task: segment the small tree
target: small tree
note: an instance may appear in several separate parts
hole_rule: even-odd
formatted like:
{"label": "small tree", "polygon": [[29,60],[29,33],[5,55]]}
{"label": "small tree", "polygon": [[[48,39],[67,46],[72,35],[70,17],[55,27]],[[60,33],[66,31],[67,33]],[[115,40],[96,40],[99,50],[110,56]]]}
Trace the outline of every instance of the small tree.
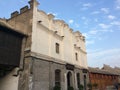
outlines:
{"label": "small tree", "polygon": [[70,87],[69,85],[68,90],[74,90],[74,89],[71,85]]}
{"label": "small tree", "polygon": [[92,90],[92,83],[88,83],[87,85],[89,89],[90,90]]}
{"label": "small tree", "polygon": [[57,85],[55,86],[54,86],[53,90],[61,90],[61,87]]}
{"label": "small tree", "polygon": [[94,83],[93,86],[95,89],[99,86],[98,85],[97,83]]}
{"label": "small tree", "polygon": [[83,90],[83,88],[84,88],[82,84],[81,84],[78,86],[79,90]]}

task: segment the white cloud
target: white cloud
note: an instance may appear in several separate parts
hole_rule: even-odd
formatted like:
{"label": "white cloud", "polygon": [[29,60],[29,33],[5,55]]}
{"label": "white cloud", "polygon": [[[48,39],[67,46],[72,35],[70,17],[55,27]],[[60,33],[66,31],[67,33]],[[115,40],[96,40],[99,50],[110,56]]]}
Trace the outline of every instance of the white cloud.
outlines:
{"label": "white cloud", "polygon": [[112,20],[116,18],[116,17],[112,15],[108,15],[108,19]]}
{"label": "white cloud", "polygon": [[101,23],[100,22],[99,26],[104,29],[107,29],[111,26],[106,24]]}
{"label": "white cloud", "polygon": [[87,51],[89,54],[92,53],[98,52],[104,49],[100,48],[98,49],[87,49]]}
{"label": "white cloud", "polygon": [[109,24],[114,25],[120,26],[120,21],[114,21]]}
{"label": "white cloud", "polygon": [[56,18],[58,15],[58,13],[53,13],[53,14]]}
{"label": "white cloud", "polygon": [[75,20],[70,19],[68,22],[70,24],[71,24],[77,28],[79,28],[81,26],[77,23],[73,21]]}
{"label": "white cloud", "polygon": [[97,11],[95,11],[91,13],[92,15],[99,14],[101,12]]}
{"label": "white cloud", "polygon": [[83,24],[88,25],[89,24],[91,20],[88,18],[84,17],[80,18],[83,19]]}
{"label": "white cloud", "polygon": [[74,20],[72,20],[72,19],[68,21],[70,23],[68,24],[73,24]]}
{"label": "white cloud", "polygon": [[88,33],[90,34],[94,34],[93,35],[97,34],[98,30],[92,30]]}
{"label": "white cloud", "polygon": [[120,6],[116,6],[116,9],[120,10]]}
{"label": "white cloud", "polygon": [[116,3],[120,5],[120,0],[116,0]]}
{"label": "white cloud", "polygon": [[83,16],[82,18],[81,16],[81,19],[86,20],[87,18]]}
{"label": "white cloud", "polygon": [[[120,65],[120,60],[119,62],[120,58],[120,53],[119,55],[120,51],[120,48],[113,48],[115,49],[102,50],[96,51],[98,52],[88,53],[88,61],[91,66],[93,62],[94,63],[97,67],[98,62],[100,66],[101,63],[101,65],[105,64],[109,64],[113,66],[117,65],[115,66]],[[111,63],[114,62],[114,64]],[[95,61],[93,61],[93,60],[94,60]],[[92,62],[92,63],[91,64],[91,62]]]}
{"label": "white cloud", "polygon": [[86,10],[94,5],[90,4],[92,3],[85,3],[81,5],[84,6],[80,9],[82,10]]}
{"label": "white cloud", "polygon": [[90,3],[87,3],[83,4],[83,7],[91,7],[93,5]]}
{"label": "white cloud", "polygon": [[75,23],[75,27],[79,28],[81,26],[79,24]]}
{"label": "white cloud", "polygon": [[46,14],[51,14],[55,16],[54,19],[61,19],[57,16],[60,14],[53,12],[49,12]]}
{"label": "white cloud", "polygon": [[96,43],[95,42],[94,40],[86,40],[86,46]]}
{"label": "white cloud", "polygon": [[20,0],[20,1],[22,4],[26,2],[24,0]]}
{"label": "white cloud", "polygon": [[58,13],[49,12],[46,14],[53,14],[56,18],[58,15]]}
{"label": "white cloud", "polygon": [[115,3],[115,8],[118,10],[120,10],[120,0],[116,0]]}
{"label": "white cloud", "polygon": [[89,38],[88,33],[83,33],[83,37],[84,36],[88,39]]}
{"label": "white cloud", "polygon": [[105,13],[106,14],[110,13],[109,12],[109,8],[101,8],[101,11]]}

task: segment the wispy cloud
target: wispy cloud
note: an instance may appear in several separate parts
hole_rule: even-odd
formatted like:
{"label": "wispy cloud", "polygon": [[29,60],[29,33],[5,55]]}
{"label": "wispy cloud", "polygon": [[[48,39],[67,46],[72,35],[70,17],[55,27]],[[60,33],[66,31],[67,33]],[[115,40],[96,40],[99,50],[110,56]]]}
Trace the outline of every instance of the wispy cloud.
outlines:
{"label": "wispy cloud", "polygon": [[[25,0],[20,0],[20,3],[24,4],[27,3]],[[31,0],[26,0],[29,1]]]}
{"label": "wispy cloud", "polygon": [[110,13],[109,12],[109,8],[101,8],[101,11],[105,13],[106,14]]}
{"label": "wispy cloud", "polygon": [[108,19],[112,20],[116,18],[116,17],[112,15],[108,15]]}
{"label": "wispy cloud", "polygon": [[80,26],[80,24],[79,24],[72,19],[71,19],[67,21],[69,22],[68,23],[71,25],[75,26],[75,28],[79,28]]}
{"label": "wispy cloud", "polygon": [[90,13],[93,15],[98,14],[101,12],[97,11],[95,11]]}
{"label": "wispy cloud", "polygon": [[88,32],[90,33],[88,34],[90,34],[94,35],[98,33],[98,30],[92,30]]}
{"label": "wispy cloud", "polygon": [[56,17],[60,14],[53,12],[49,12],[46,14],[52,14]]}
{"label": "wispy cloud", "polygon": [[94,6],[90,3],[85,3],[83,4],[82,5],[81,11],[82,10],[86,10],[91,7]]}
{"label": "wispy cloud", "polygon": [[95,41],[93,40],[87,40],[86,42],[86,46],[90,45],[95,43]]}
{"label": "wispy cloud", "polygon": [[93,5],[90,3],[87,3],[83,4],[83,7],[91,7]]}
{"label": "wispy cloud", "polygon": [[84,17],[81,17],[82,20],[86,20],[87,18],[83,16]]}
{"label": "wispy cloud", "polygon": [[49,12],[46,14],[51,14],[55,16],[54,20],[55,19],[60,19],[58,16],[59,14],[55,12]]}
{"label": "wispy cloud", "polygon": [[20,4],[21,2],[22,4],[27,2],[24,0],[20,0]]}
{"label": "wispy cloud", "polygon": [[118,10],[120,10],[120,0],[116,0],[115,3],[115,8]]}
{"label": "wispy cloud", "polygon": [[114,25],[120,26],[120,21],[114,21],[109,24]]}
{"label": "wispy cloud", "polygon": [[90,21],[90,19],[84,16],[80,18],[83,20],[83,24],[88,25]]}
{"label": "wispy cloud", "polygon": [[120,53],[119,55],[120,51],[120,48],[112,48],[114,49],[100,50],[96,51],[98,52],[89,53],[88,55],[89,61],[87,62],[90,62],[94,60],[94,65],[95,63],[97,67],[97,63],[99,63],[99,65],[108,64],[112,64],[113,60],[114,61],[114,65],[120,65],[120,60],[119,62],[120,58]]}
{"label": "wispy cloud", "polygon": [[104,50],[101,48],[97,48],[99,49],[87,49],[87,51],[89,54],[98,52]]}
{"label": "wispy cloud", "polygon": [[104,24],[105,23],[100,23],[99,26],[104,29],[106,29],[110,28],[110,25]]}
{"label": "wispy cloud", "polygon": [[75,27],[79,28],[81,26],[77,23],[75,23]]}

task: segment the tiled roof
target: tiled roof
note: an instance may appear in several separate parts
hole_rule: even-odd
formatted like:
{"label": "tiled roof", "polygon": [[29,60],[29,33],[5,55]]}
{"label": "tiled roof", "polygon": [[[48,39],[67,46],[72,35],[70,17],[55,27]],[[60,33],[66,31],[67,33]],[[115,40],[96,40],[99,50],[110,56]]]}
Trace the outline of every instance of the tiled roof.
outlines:
{"label": "tiled roof", "polygon": [[94,73],[104,74],[113,75],[120,75],[120,71],[112,70],[108,70],[96,68],[89,67],[89,72]]}

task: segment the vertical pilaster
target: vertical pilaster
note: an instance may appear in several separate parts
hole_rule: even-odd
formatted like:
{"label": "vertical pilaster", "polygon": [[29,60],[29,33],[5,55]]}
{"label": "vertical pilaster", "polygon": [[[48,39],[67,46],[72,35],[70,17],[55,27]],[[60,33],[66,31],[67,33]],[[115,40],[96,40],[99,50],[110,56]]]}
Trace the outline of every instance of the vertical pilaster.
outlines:
{"label": "vertical pilaster", "polygon": [[78,86],[77,85],[77,80],[76,73],[74,73],[75,83],[75,90],[77,90]]}
{"label": "vertical pilaster", "polygon": [[64,83],[65,90],[67,90],[67,73],[64,73],[65,81],[65,85]]}

